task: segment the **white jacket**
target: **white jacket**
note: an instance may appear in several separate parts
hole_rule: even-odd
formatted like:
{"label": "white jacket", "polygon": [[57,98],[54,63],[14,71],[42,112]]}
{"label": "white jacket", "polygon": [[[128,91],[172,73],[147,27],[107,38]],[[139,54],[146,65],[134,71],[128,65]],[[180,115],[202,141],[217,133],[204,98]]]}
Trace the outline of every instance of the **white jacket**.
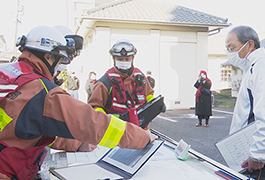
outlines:
{"label": "white jacket", "polygon": [[264,48],[260,48],[249,54],[248,58],[251,63],[252,67],[246,73],[242,80],[241,88],[240,89],[235,107],[234,114],[230,130],[230,134],[241,128],[247,125],[250,109],[250,103],[249,96],[247,91],[248,87],[251,90],[253,98],[253,110],[255,117],[256,125],[256,129],[253,134],[254,142],[250,146],[249,156],[255,161],[261,162],[265,162],[265,52]]}

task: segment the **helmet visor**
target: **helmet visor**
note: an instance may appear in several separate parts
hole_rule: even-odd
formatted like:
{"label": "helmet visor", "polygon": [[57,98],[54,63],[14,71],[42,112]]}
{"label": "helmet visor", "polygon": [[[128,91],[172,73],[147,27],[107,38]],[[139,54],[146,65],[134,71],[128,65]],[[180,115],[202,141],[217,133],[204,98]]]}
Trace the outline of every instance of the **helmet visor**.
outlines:
{"label": "helmet visor", "polygon": [[71,60],[70,62],[70,59],[63,56],[62,56],[61,60],[61,64],[70,64]]}
{"label": "helmet visor", "polygon": [[136,51],[135,47],[130,43],[126,42],[120,42],[113,46],[110,52],[113,56],[130,56],[135,55]]}

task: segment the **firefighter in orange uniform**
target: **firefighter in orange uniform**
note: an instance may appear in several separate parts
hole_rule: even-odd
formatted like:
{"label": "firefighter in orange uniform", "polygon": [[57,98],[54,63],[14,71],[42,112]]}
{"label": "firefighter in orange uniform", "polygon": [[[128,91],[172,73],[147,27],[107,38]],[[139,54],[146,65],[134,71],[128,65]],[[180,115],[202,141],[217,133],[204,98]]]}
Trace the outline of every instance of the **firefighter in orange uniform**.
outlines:
{"label": "firefighter in orange uniform", "polygon": [[46,155],[46,151],[45,147],[53,142],[56,136],[64,138],[74,139],[87,144],[100,145],[112,148],[119,145],[122,148],[141,149],[157,137],[131,123],[127,123],[113,116],[104,114],[96,111],[89,105],[73,98],[65,91],[52,82],[54,74],[56,75],[59,63],[64,64],[69,64],[82,48],[83,38],[77,35],[73,35],[66,38],[59,31],[54,28],[46,26],[37,26],[30,31],[27,35],[19,38],[17,45],[22,53],[14,63],[4,63],[0,64],[0,168],[0,179],[8,179],[29,180],[34,179]]}
{"label": "firefighter in orange uniform", "polygon": [[[129,119],[126,120],[139,126],[138,117],[135,116],[135,112],[145,104],[154,98],[153,95],[154,91],[151,87],[145,75],[137,68],[133,66],[133,62],[135,55],[137,51],[133,44],[126,40],[120,40],[111,48],[109,52],[112,56],[114,61],[114,66],[105,73],[96,83],[91,96],[88,103],[97,110],[108,114],[112,114],[119,117],[126,112],[129,111]],[[143,128],[148,130],[148,125]],[[165,107],[164,110],[165,113]]]}

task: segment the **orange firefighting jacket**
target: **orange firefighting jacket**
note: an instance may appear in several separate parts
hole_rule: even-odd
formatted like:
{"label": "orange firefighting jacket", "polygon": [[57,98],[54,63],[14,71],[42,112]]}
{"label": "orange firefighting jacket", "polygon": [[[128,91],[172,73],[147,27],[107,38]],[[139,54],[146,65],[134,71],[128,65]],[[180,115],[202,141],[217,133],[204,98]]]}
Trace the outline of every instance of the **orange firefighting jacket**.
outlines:
{"label": "orange firefighting jacket", "polygon": [[[17,147],[23,149],[34,147],[42,136],[54,137],[56,136],[64,138],[75,139],[86,143],[97,144],[109,147],[113,147],[117,145],[123,148],[142,149],[149,141],[149,135],[139,127],[129,123],[127,123],[112,116],[99,112],[97,112],[89,105],[73,98],[64,90],[52,83],[52,77],[48,69],[43,62],[31,53],[25,50],[24,51],[17,61],[25,61],[30,63],[32,67],[44,75],[49,79],[36,79],[24,84],[16,90],[15,96],[7,97],[0,102],[0,122],[9,122],[6,124],[0,124],[0,140],[10,147]],[[0,173],[5,171],[1,168]]]}

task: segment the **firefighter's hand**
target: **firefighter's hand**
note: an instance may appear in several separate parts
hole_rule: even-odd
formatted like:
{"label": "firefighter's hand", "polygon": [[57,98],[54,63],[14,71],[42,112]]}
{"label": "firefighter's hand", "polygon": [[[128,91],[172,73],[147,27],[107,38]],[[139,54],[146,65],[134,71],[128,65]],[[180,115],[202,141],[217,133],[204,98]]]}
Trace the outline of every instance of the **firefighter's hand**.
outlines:
{"label": "firefighter's hand", "polygon": [[80,147],[79,146],[78,152],[90,152],[97,148],[97,145],[90,144],[86,143],[83,142]]}
{"label": "firefighter's hand", "polygon": [[157,136],[153,134],[148,130],[145,131],[149,134],[147,135],[149,135],[150,139],[148,144],[151,143],[157,139],[158,139],[158,136]]}

